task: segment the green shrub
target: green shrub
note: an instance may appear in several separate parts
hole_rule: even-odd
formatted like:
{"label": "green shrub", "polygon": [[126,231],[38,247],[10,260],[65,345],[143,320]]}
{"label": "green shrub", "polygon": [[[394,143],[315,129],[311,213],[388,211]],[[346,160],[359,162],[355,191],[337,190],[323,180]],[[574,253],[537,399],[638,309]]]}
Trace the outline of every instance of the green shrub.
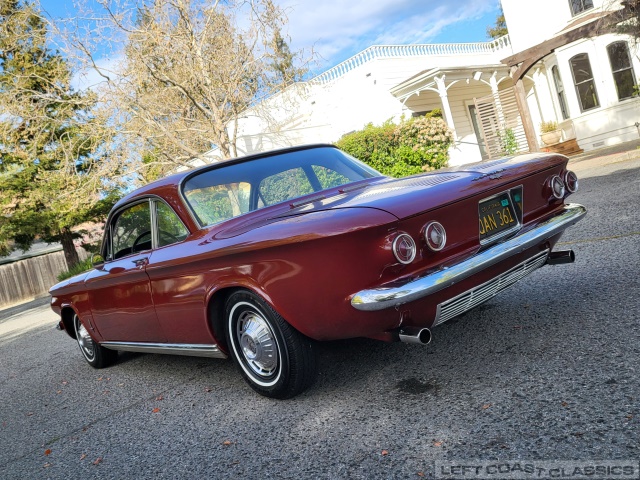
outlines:
{"label": "green shrub", "polygon": [[402,121],[398,126],[388,121],[378,127],[370,123],[362,130],[345,135],[335,144],[341,149],[371,166],[385,175],[396,177],[401,177],[441,168],[448,163],[448,149],[454,140],[451,133],[439,112],[435,111],[428,116],[413,118]]}
{"label": "green shrub", "polygon": [[500,140],[502,151],[505,155],[512,155],[518,151],[518,145],[515,133],[512,128],[507,128],[500,133]]}
{"label": "green shrub", "polygon": [[71,277],[87,271],[92,269],[93,267],[91,262],[91,258],[89,257],[73,266],[70,270],[62,272],[57,276],[58,281],[62,281]]}

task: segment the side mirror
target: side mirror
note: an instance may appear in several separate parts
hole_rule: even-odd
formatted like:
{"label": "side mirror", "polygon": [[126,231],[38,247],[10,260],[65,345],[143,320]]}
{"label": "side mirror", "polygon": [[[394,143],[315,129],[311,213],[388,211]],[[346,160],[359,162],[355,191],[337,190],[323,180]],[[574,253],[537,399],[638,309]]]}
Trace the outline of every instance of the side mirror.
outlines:
{"label": "side mirror", "polygon": [[99,254],[92,254],[91,257],[91,264],[96,268],[102,266],[105,262],[104,258]]}

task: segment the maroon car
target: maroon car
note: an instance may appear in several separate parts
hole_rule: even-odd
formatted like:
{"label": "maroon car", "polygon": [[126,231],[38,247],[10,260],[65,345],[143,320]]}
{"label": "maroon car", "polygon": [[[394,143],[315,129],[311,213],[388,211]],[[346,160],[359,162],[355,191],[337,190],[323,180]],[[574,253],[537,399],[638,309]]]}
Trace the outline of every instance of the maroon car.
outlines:
{"label": "maroon car", "polygon": [[118,350],[232,358],[251,387],[265,396],[284,398],[299,394],[314,381],[316,367],[314,341],[363,337],[428,344],[432,328],[480,304],[543,265],[573,262],[573,252],[552,250],[565,229],[586,215],[584,206],[564,203],[567,196],[578,189],[578,178],[567,168],[567,157],[551,154],[518,156],[399,179],[388,178],[330,145],[313,145],[259,154],[172,175],[134,191],[118,202],[107,219],[100,262],[90,271],[53,286],[51,307],[62,318],[58,326],[76,339],[87,362],[98,369],[115,362]]}

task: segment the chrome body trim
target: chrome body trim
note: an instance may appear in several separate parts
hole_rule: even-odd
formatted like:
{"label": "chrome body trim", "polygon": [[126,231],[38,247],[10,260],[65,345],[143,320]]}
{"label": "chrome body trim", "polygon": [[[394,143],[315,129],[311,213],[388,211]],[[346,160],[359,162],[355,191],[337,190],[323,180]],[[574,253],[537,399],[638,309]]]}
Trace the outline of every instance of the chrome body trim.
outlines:
{"label": "chrome body trim", "polygon": [[491,299],[499,293],[546,264],[550,250],[546,250],[520,263],[516,266],[484,283],[466,291],[459,295],[438,305],[436,316],[433,326],[439,325],[472,309]]}
{"label": "chrome body trim", "polygon": [[111,341],[99,343],[102,347],[113,350],[124,351],[160,354],[166,354],[201,357],[220,358],[226,359],[227,355],[219,349],[217,345],[185,344],[154,343],[138,342],[114,342]]}
{"label": "chrome body trim", "polygon": [[355,309],[363,311],[375,311],[390,308],[428,296],[467,278],[514,255],[540,244],[549,238],[560,233],[583,218],[586,213],[586,208],[578,204],[569,204],[564,206],[563,210],[529,230],[491,247],[455,265],[419,278],[401,283],[397,282],[391,285],[359,291],[351,297],[351,304]]}

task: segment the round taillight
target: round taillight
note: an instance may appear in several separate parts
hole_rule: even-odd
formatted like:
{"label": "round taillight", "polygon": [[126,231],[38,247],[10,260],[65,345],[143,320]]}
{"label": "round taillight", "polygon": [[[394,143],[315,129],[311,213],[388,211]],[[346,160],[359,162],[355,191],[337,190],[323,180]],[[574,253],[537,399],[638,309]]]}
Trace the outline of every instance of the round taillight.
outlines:
{"label": "round taillight", "polygon": [[424,238],[427,245],[432,251],[439,251],[443,249],[446,244],[446,231],[442,225],[438,222],[432,221],[425,226],[424,231]]}
{"label": "round taillight", "polygon": [[392,247],[394,255],[399,262],[403,264],[409,264],[415,259],[417,250],[416,245],[412,237],[405,233],[401,233],[394,239]]}
{"label": "round taillight", "polygon": [[565,192],[565,187],[564,183],[560,177],[555,175],[551,178],[550,183],[551,191],[554,197],[558,199],[563,199]]}
{"label": "round taillight", "polygon": [[577,175],[572,171],[567,171],[564,176],[564,181],[566,188],[570,193],[574,193],[578,190],[579,186],[579,181]]}

